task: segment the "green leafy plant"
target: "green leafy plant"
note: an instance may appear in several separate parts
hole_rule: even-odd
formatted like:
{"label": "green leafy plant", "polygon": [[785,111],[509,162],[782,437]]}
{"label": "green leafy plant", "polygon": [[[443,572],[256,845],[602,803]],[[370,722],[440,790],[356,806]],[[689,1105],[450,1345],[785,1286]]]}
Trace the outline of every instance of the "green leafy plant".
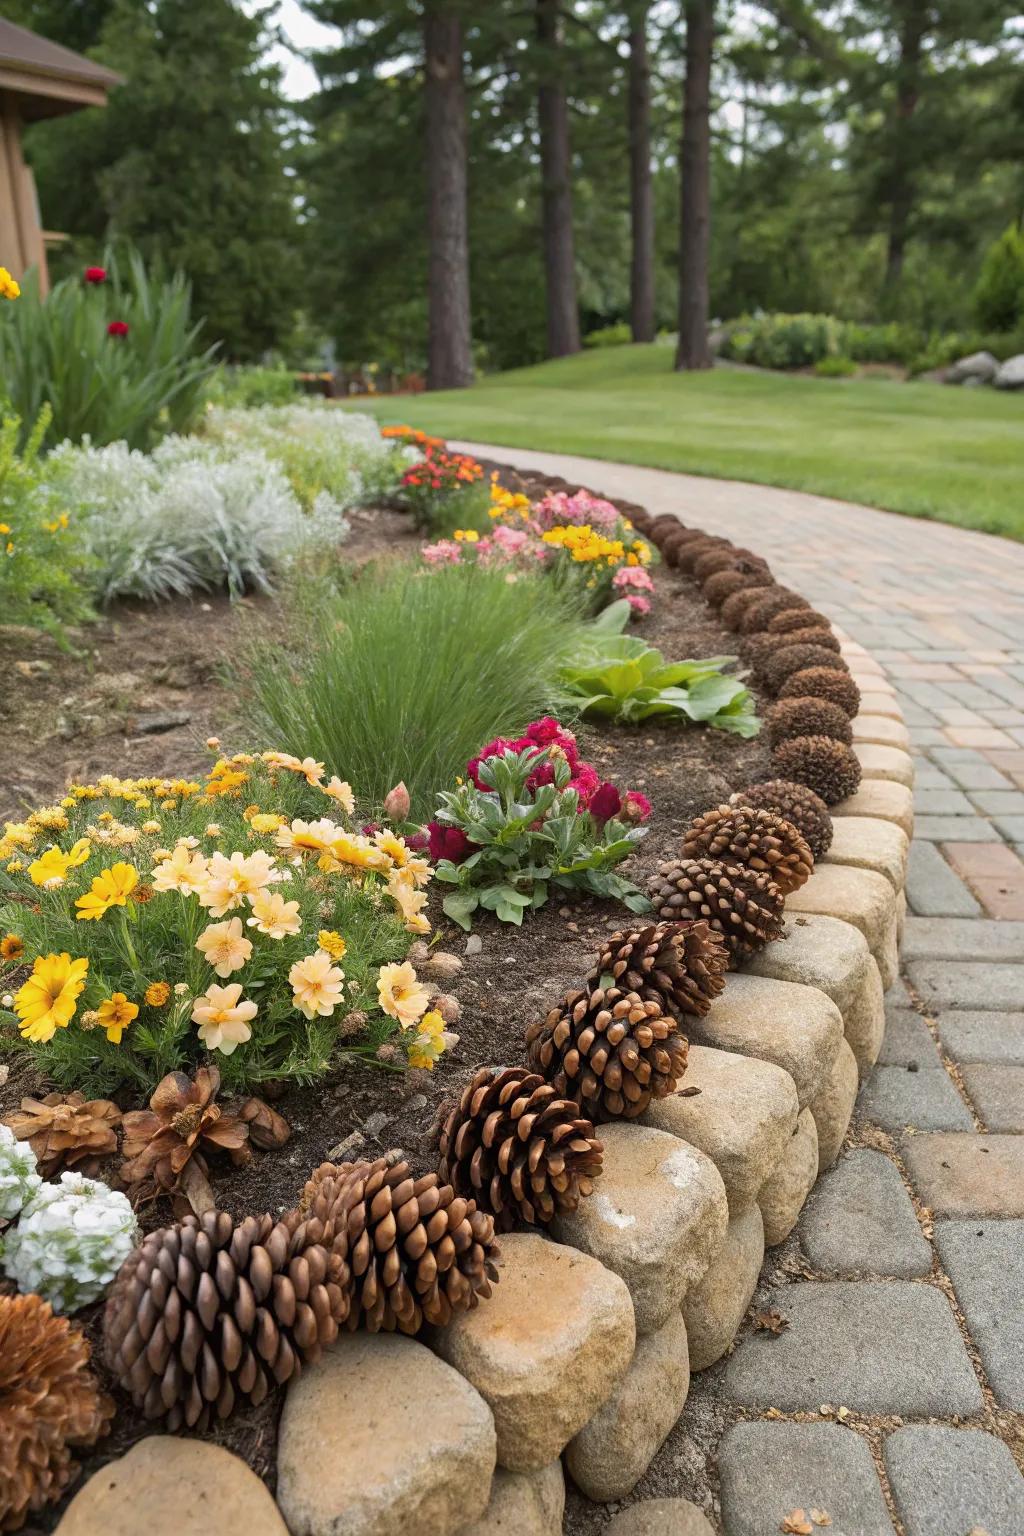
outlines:
{"label": "green leafy plant", "polygon": [[586,648],[563,668],[561,676],[568,698],[583,714],[634,724],[660,715],[705,724],[745,737],[753,737],[760,729],[752,695],[740,679],[725,675],[722,669],[736,661],[735,657],[723,656],[667,663],[662,653],[640,637],[617,633],[629,616],[628,602],[621,600],[603,612],[589,630]]}
{"label": "green leafy plant", "polygon": [[973,295],[973,306],[979,322],[984,327],[999,332],[1011,331],[1024,323],[1024,231],[1015,223],[1009,226],[987,251]]}
{"label": "green leafy plant", "polygon": [[263,406],[281,406],[293,403],[298,393],[294,371],[281,366],[235,365],[220,367],[213,376],[208,389],[208,397],[216,406],[231,408],[253,408]]}
{"label": "green leafy plant", "polygon": [[818,360],[814,365],[814,372],[817,377],[824,378],[841,378],[853,376],[857,371],[857,364],[852,358],[844,355],[831,355]]}

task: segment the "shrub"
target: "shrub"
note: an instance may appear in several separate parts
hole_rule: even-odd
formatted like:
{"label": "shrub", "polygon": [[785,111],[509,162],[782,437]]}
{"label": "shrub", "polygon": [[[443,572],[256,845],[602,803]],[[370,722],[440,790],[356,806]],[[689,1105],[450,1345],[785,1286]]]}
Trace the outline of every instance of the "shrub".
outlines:
{"label": "shrub", "polygon": [[6,934],[1,964],[32,965],[32,973],[13,998],[21,1042],[40,1070],[62,1087],[105,1093],[125,1084],[150,1090],[163,1076],[212,1052],[227,1086],[234,1089],[275,1077],[311,1081],[327,1069],[344,1015],[355,1009],[374,1015],[368,1040],[345,1048],[370,1056],[394,1030],[376,995],[379,967],[399,960],[409,945],[407,929],[430,932],[421,910],[430,867],[387,829],[368,837],[352,830],[353,792],[311,759],[266,752],[218,760],[204,781],[102,778],[96,785],[74,785],[61,803],[8,826],[0,844],[0,924]]}
{"label": "shrub", "polygon": [[852,358],[842,355],[835,355],[820,359],[814,366],[815,375],[822,378],[839,378],[853,376],[857,371],[857,365]]}
{"label": "shrub", "polygon": [[18,441],[23,435],[20,419],[13,415],[0,422],[0,622],[25,624],[48,631],[60,641],[64,624],[90,617],[89,597],[79,577],[83,563],[79,521],[45,479],[38,453],[49,423],[49,407],[43,407],[19,454]]}
{"label": "shrub", "polygon": [[199,415],[215,349],[199,351],[200,324],[192,324],[190,286],[179,273],[165,282],[150,277],[139,255],[132,253],[125,265],[108,256],[106,266],[86,269],[88,277],[63,279],[44,300],[35,272],[26,279],[19,302],[6,306],[0,320],[0,376],[12,407],[21,418],[25,436],[46,404],[52,413],[46,431],[47,443],[88,438],[97,445],[124,439],[132,447],[147,447],[165,431],[185,431]]}
{"label": "shrub", "polygon": [[999,332],[1010,331],[1024,323],[1024,230],[1012,223],[987,250],[973,296],[974,311],[981,326]]}
{"label": "shrub", "polygon": [[402,476],[400,494],[402,501],[411,510],[417,529],[440,535],[455,528],[481,524],[486,516],[487,498],[483,485],[484,473],[482,466],[470,456],[450,452],[444,444],[432,439],[425,439],[416,451],[422,455],[406,468]]}
{"label": "shrub", "polygon": [[588,348],[602,348],[630,344],[632,340],[632,333],[630,325],[624,321],[590,331],[583,338],[583,347]]}
{"label": "shrub", "polygon": [[839,351],[840,324],[832,316],[809,314],[765,314],[745,318],[727,336],[722,349],[724,355],[735,360],[770,369],[790,369],[810,366],[822,358]]}
{"label": "shrub", "polygon": [[305,587],[294,594],[288,624],[277,624],[270,644],[255,630],[240,680],[250,696],[249,711],[259,732],[268,731],[295,751],[312,752],[334,772],[358,784],[377,802],[398,779],[408,785],[415,817],[429,814],[439,789],[451,782],[480,742],[519,728],[554,704],[560,664],[580,642],[583,626],[577,607],[543,581],[524,578],[510,584],[505,571],[472,565],[447,565],[432,571],[402,564],[362,571],[339,592]]}
{"label": "shrub", "polygon": [[262,406],[280,406],[292,404],[297,394],[296,380],[293,371],[280,366],[234,365],[219,368],[212,378],[207,394],[210,401],[222,408],[254,408]]}

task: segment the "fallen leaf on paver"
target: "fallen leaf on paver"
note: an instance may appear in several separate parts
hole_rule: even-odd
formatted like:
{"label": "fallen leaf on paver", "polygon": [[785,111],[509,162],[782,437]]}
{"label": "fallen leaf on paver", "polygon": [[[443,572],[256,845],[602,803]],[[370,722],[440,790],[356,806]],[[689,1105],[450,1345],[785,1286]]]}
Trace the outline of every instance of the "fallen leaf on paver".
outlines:
{"label": "fallen leaf on paver", "polygon": [[789,1320],[777,1307],[766,1310],[755,1312],[752,1319],[755,1330],[768,1331],[776,1337],[789,1326]]}
{"label": "fallen leaf on paver", "polygon": [[783,1520],[779,1528],[784,1536],[813,1536],[813,1528],[803,1509],[799,1508],[790,1512]]}
{"label": "fallen leaf on paver", "polygon": [[685,1097],[698,1095],[702,1093],[702,1087],[690,1084],[677,1092],[676,1097]]}
{"label": "fallen leaf on paver", "polygon": [[812,1507],[809,1512],[810,1518],[814,1524],[820,1527],[826,1527],[832,1525],[832,1519],[829,1513],[825,1510]]}

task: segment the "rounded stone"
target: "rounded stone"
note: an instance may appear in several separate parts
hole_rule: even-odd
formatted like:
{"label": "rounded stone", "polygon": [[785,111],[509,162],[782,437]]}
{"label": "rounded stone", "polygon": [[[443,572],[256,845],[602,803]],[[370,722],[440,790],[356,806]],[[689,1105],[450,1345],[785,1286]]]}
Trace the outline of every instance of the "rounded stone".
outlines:
{"label": "rounded stone", "polygon": [[905,883],[910,844],[906,834],[894,823],[871,817],[847,816],[834,820],[832,843],[822,862],[873,870],[888,879],[895,892],[902,892]]}
{"label": "rounded stone", "polygon": [[494,1472],[489,1503],[482,1517],[459,1530],[458,1536],[561,1536],[565,1501],[565,1483],[561,1460],[556,1459],[548,1465],[533,1472],[513,1472],[500,1467]]}
{"label": "rounded stone", "polygon": [[783,1242],[794,1226],[818,1175],[818,1146],[816,1125],[810,1110],[805,1108],[799,1116],[796,1128],[782,1161],[760,1190],[758,1200],[764,1224],[764,1239],[766,1248]]}
{"label": "rounded stone", "polygon": [[606,1528],[606,1536],[715,1536],[714,1530],[699,1507],[686,1500],[666,1498],[638,1502],[616,1516]]}
{"label": "rounded stone", "polygon": [[632,1298],[638,1335],[657,1331],[678,1308],[688,1285],[702,1275],[723,1240],[728,1219],[728,1203],[723,1181],[711,1158],[672,1134],[647,1125],[622,1122],[600,1127],[604,1149],[602,1173],[591,1196],[581,1201],[575,1211],[551,1223],[552,1236],[595,1257],[624,1280]]}
{"label": "rounded stone", "polygon": [[415,1529],[448,1536],[482,1514],[487,1505],[496,1454],[495,1426],[488,1405],[467,1381],[423,1344],[399,1334],[343,1334],[318,1362],[290,1383],[279,1428],[277,1496],[291,1536],[401,1536]]}
{"label": "rounded stone", "polygon": [[723,1356],[737,1333],[755,1291],[764,1254],[764,1226],[759,1206],[755,1203],[730,1221],[725,1241],[702,1280],[688,1292],[682,1307],[689,1345],[690,1370],[705,1370]]}
{"label": "rounded stone", "polygon": [[910,746],[910,735],[903,721],[888,712],[871,713],[865,709],[862,694],[861,711],[852,723],[853,739],[856,744],[870,743],[908,751]]}
{"label": "rounded stone", "polygon": [[852,1114],[859,1086],[857,1059],[846,1042],[838,1054],[830,1080],[818,1098],[809,1106],[816,1125],[818,1144],[818,1167],[819,1173],[832,1164],[840,1151]]}
{"label": "rounded stone", "polygon": [[849,816],[868,816],[893,822],[901,828],[909,838],[913,838],[914,812],[912,791],[904,785],[892,781],[876,779],[864,779],[856,793],[829,809],[833,819]]}
{"label": "rounded stone", "polygon": [[802,888],[786,898],[787,914],[819,913],[852,923],[863,933],[878,964],[884,988],[893,986],[898,974],[898,959],[896,949],[896,893],[886,877],[872,870],[822,862]]}
{"label": "rounded stone", "polygon": [[855,753],[861,764],[863,779],[890,781],[912,788],[915,775],[913,761],[909,753],[899,748],[879,744],[862,742],[855,745]]}
{"label": "rounded stone", "polygon": [[625,1281],[587,1254],[530,1232],[501,1237],[500,1281],[489,1301],[455,1318],[448,1327],[432,1331],[431,1346],[474,1386],[493,1411],[500,1465],[515,1471],[531,1471],[547,1465],[605,1402],[625,1375],[634,1353],[635,1325],[631,1299]]}
{"label": "rounded stone", "polygon": [[860,714],[856,719],[887,717],[901,724],[903,720],[902,710],[892,693],[879,690],[870,683],[861,687]]}
{"label": "rounded stone", "polygon": [[75,1495],[56,1529],[59,1536],[137,1536],[142,1528],[150,1536],[246,1536],[288,1536],[287,1528],[267,1487],[240,1458],[207,1440],[155,1435],[137,1442],[126,1454],[104,1465]]}
{"label": "rounded stone", "polygon": [[630,1368],[607,1402],[570,1442],[565,1453],[566,1464],[575,1483],[588,1498],[601,1503],[623,1498],[636,1486],[682,1412],[688,1395],[690,1374],[687,1335],[682,1315],[678,1308],[658,1331],[639,1338]]}
{"label": "rounded stone", "polygon": [[805,984],[763,976],[733,973],[728,976],[725,988],[706,1016],[687,1024],[690,1036],[709,1046],[768,1061],[786,1070],[794,1081],[801,1108],[820,1092],[829,1074],[843,1036],[843,1017],[835,1004],[821,989]]}
{"label": "rounded stone", "polygon": [[731,1217],[752,1205],[761,1185],[778,1164],[800,1113],[796,1089],[791,1076],[773,1063],[694,1044],[690,1049],[686,1074],[676,1093],[653,1102],[645,1114],[646,1121],[691,1143],[712,1158],[725,1184]]}

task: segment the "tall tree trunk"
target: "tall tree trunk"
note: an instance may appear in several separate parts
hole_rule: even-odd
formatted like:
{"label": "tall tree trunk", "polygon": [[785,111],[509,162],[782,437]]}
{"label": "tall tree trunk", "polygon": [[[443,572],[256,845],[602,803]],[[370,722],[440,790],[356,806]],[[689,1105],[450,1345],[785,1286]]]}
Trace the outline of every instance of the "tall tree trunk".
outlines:
{"label": "tall tree trunk", "polygon": [[708,341],[710,212],[710,82],[714,34],[714,0],[686,0],[686,68],[681,155],[681,207],[678,342],[675,365],[677,370],[710,369],[712,362]]}
{"label": "tall tree trunk", "polygon": [[631,329],[633,343],[652,342],[655,338],[655,236],[653,190],[651,163],[651,94],[647,36],[648,5],[644,3],[633,9],[629,34],[629,134],[632,258],[631,265]]}
{"label": "tall tree trunk", "polygon": [[467,214],[467,135],[461,21],[443,6],[429,5],[424,18],[425,99],[429,259],[428,282],[428,389],[461,388],[473,381]]}
{"label": "tall tree trunk", "polygon": [[542,185],[542,204],[548,353],[553,358],[580,351],[580,334],[576,284],[569,117],[563,69],[560,15],[560,0],[536,0],[536,32],[539,48],[538,110]]}
{"label": "tall tree trunk", "polygon": [[885,280],[885,289],[893,289],[901,278],[914,197],[915,152],[912,122],[919,100],[923,43],[927,27],[927,9],[924,0],[905,0],[900,31],[900,51],[896,74],[896,95],[888,171],[889,226]]}

